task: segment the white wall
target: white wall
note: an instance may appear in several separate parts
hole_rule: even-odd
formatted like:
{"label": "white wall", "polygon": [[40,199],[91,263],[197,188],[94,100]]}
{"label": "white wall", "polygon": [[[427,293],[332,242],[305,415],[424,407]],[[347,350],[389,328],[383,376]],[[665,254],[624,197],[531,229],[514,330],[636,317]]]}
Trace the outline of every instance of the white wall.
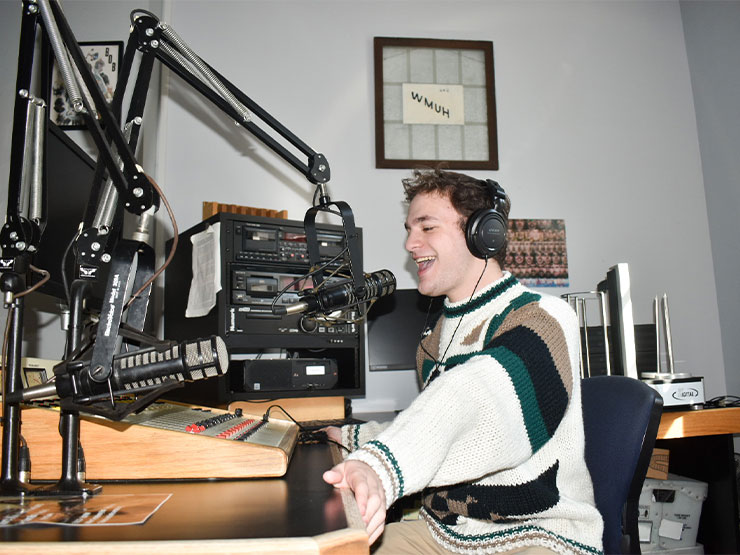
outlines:
{"label": "white wall", "polygon": [[[679,8],[675,2],[351,2],[173,2],[170,22],[195,50],[316,149],[326,154],[332,166],[332,196],[349,202],[365,234],[365,265],[367,269],[390,268],[402,287],[414,287],[414,277],[403,249],[401,179],[409,172],[374,169],[374,134],[372,40],[374,36],[453,38],[493,41],[501,168],[495,175],[513,197],[512,217],[566,219],[572,291],[592,289],[614,262],[630,263],[636,322],[651,322],[651,299],[656,293],[669,293],[677,369],[705,376],[709,396],[725,392],[714,280],[692,95]],[[161,168],[182,228],[197,222],[202,199],[288,209],[291,218],[301,219],[313,190],[303,178],[248,136],[235,134],[231,122],[200,111],[200,104],[173,83],[164,134],[167,148]],[[372,373],[368,387],[380,385],[391,378]]]}
{"label": "white wall", "polygon": [[[365,269],[389,268],[398,277],[399,287],[414,287],[414,274],[403,248],[401,179],[409,172],[374,168],[374,132],[372,38],[382,36],[491,40],[494,44],[500,171],[476,175],[495,177],[512,197],[514,218],[565,218],[572,292],[592,289],[613,263],[630,263],[636,323],[650,322],[652,296],[666,291],[670,297],[677,370],[705,376],[708,396],[725,393],[717,301],[691,84],[678,2],[568,1],[408,1],[338,0],[197,2],[165,0],[168,21],[199,54],[316,150],[325,153],[332,167],[331,197],[349,202],[364,233]],[[154,178],[165,188],[182,230],[198,222],[203,200],[288,209],[290,218],[301,220],[314,191],[307,181],[279,158],[185,90],[173,76],[163,101],[164,117]],[[404,404],[414,378],[410,372],[398,374],[369,373],[367,402],[358,405],[370,409]],[[108,20],[109,3],[87,4],[85,12]],[[79,2],[66,0],[67,12]]]}

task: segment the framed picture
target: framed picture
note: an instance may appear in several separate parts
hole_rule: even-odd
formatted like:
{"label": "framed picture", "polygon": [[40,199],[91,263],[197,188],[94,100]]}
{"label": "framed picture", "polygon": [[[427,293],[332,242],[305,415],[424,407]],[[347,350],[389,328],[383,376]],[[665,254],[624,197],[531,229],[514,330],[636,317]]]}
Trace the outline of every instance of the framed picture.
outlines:
{"label": "framed picture", "polygon": [[[109,41],[107,42],[80,42],[79,45],[96,81],[106,100],[111,103],[117,83],[123,48],[123,41]],[[71,129],[80,129],[85,128],[84,120],[82,116],[74,111],[57,64],[53,63],[51,76],[50,117],[53,122],[62,128]]]}
{"label": "framed picture", "polygon": [[435,166],[442,162],[450,169],[498,170],[498,154],[493,55],[493,44],[489,41],[448,40],[374,37],[375,93],[376,168],[413,168],[423,166]]}

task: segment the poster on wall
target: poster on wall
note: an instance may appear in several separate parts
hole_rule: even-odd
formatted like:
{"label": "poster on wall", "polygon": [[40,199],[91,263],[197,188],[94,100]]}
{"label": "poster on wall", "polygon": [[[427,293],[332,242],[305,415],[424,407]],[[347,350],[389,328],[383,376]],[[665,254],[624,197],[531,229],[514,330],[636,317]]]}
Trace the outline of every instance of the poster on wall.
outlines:
{"label": "poster on wall", "polygon": [[[80,42],[79,45],[104,98],[108,104],[112,101],[116,86],[122,57],[123,41],[100,41],[98,42]],[[50,114],[51,120],[57,125],[65,129],[85,129],[84,117],[74,109],[69,94],[66,89],[59,66],[55,62],[52,72],[50,103],[51,107]]]}
{"label": "poster on wall", "polygon": [[565,224],[563,219],[509,219],[509,226],[507,254],[505,260],[505,268],[509,271],[525,285],[532,287],[565,287],[569,286],[566,246]]}

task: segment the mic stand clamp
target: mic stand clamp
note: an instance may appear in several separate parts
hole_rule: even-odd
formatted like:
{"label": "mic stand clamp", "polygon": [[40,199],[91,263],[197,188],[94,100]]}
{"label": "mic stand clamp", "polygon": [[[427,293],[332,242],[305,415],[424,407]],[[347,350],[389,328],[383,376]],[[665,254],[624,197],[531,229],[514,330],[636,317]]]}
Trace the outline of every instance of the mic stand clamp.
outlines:
{"label": "mic stand clamp", "polygon": [[[304,217],[304,224],[309,262],[312,268],[318,267],[320,263],[320,254],[318,238],[315,222],[316,216],[321,211],[336,213],[331,210],[331,206],[335,206],[341,217],[345,237],[354,292],[359,298],[365,294],[365,281],[362,269],[360,237],[356,230],[354,215],[348,203],[341,201],[331,202],[325,184],[320,184],[318,188],[320,193],[320,203],[308,209]],[[317,287],[324,281],[321,273],[313,277]]]}

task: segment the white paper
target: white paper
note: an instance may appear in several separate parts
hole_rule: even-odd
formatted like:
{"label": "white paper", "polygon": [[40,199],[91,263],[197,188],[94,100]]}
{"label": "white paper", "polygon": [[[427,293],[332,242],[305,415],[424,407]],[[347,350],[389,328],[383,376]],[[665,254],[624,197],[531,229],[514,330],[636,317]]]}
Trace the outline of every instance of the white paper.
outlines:
{"label": "white paper", "polygon": [[221,289],[220,230],[220,223],[216,223],[205,230],[191,236],[192,250],[192,278],[185,315],[188,319],[207,315],[216,304],[216,295]]}
{"label": "white paper", "polygon": [[658,534],[661,537],[667,538],[675,540],[680,540],[682,535],[683,529],[683,522],[675,521],[667,519],[662,519],[660,525],[659,529]]}
{"label": "white paper", "polygon": [[638,521],[638,534],[640,543],[649,543],[651,538],[652,532],[652,521]]}
{"label": "white paper", "polygon": [[402,83],[403,111],[403,124],[461,125],[465,124],[464,95],[463,85]]}

